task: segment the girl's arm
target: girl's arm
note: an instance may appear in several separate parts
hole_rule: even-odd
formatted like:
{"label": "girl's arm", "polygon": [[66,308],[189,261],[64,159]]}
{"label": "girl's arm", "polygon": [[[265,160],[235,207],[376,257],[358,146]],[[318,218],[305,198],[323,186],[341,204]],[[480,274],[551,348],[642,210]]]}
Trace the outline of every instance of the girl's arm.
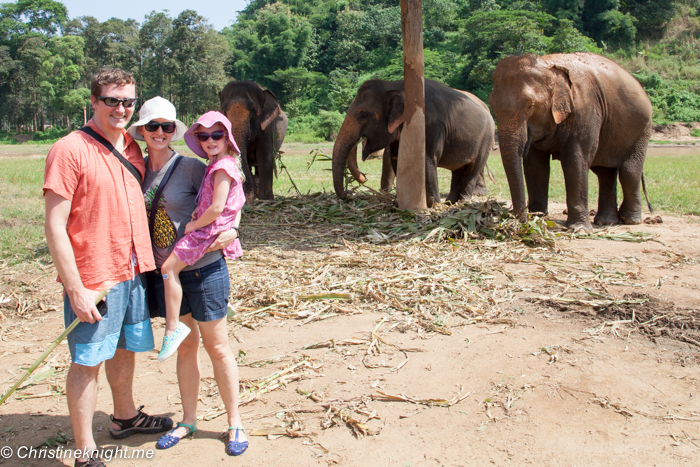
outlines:
{"label": "girl's arm", "polygon": [[212,203],[202,214],[198,219],[190,222],[186,225],[185,232],[187,234],[195,230],[200,229],[213,222],[223,211],[227,201],[228,195],[232,182],[232,178],[227,174],[225,170],[216,170],[214,174],[214,185]]}

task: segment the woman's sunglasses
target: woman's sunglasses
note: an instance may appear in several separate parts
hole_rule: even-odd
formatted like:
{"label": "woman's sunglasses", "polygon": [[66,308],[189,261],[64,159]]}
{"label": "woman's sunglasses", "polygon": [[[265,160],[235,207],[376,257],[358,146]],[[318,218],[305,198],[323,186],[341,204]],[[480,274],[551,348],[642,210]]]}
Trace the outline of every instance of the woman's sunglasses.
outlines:
{"label": "woman's sunglasses", "polygon": [[224,131],[215,131],[211,133],[199,132],[195,133],[195,137],[201,142],[206,142],[210,138],[215,141],[218,141],[225,137],[226,135]]}
{"label": "woman's sunglasses", "polygon": [[109,107],[118,107],[120,103],[125,108],[130,108],[135,105],[136,99],[132,98],[123,99],[111,97],[97,96],[97,99],[105,103]]}
{"label": "woman's sunglasses", "polygon": [[177,125],[173,122],[165,122],[161,123],[153,121],[151,121],[144,125],[144,129],[149,132],[156,132],[158,129],[160,127],[164,133],[169,134],[174,133]]}

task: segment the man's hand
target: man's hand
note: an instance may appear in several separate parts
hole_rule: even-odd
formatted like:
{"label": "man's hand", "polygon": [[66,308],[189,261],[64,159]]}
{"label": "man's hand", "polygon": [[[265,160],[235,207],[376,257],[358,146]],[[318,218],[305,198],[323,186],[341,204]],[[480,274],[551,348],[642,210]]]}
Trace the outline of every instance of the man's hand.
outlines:
{"label": "man's hand", "polygon": [[231,229],[221,233],[218,236],[207,250],[207,253],[213,251],[220,250],[225,248],[231,243],[238,238],[238,231],[235,229]]}
{"label": "man's hand", "polygon": [[103,320],[95,305],[96,298],[100,293],[84,288],[68,293],[72,309],[78,319],[82,322],[94,323]]}

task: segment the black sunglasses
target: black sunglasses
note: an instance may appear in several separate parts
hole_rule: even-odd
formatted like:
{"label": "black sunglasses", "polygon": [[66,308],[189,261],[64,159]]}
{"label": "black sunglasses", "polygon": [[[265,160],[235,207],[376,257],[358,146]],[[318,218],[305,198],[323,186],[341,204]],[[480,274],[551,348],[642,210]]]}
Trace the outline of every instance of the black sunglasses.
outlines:
{"label": "black sunglasses", "polygon": [[169,134],[174,133],[177,125],[173,122],[165,122],[161,123],[153,121],[151,121],[143,125],[144,129],[149,132],[156,132],[158,129],[160,127],[164,133]]}
{"label": "black sunglasses", "polygon": [[123,99],[112,97],[97,96],[97,99],[105,103],[109,107],[118,107],[120,103],[125,108],[130,108],[135,105],[136,99],[132,98]]}
{"label": "black sunglasses", "polygon": [[218,130],[220,131],[215,131],[211,133],[200,132],[196,133],[195,134],[196,138],[201,142],[205,142],[210,138],[215,141],[219,141],[220,140],[226,136],[225,132]]}

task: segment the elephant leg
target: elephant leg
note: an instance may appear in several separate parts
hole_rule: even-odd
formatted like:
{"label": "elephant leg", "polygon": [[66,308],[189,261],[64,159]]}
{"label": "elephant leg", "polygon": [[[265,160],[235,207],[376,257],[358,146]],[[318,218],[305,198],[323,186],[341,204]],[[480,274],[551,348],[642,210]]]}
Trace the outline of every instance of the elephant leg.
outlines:
{"label": "elephant leg", "polygon": [[644,156],[641,156],[641,162],[639,157],[631,158],[627,160],[619,170],[620,183],[623,194],[623,200],[619,210],[619,216],[621,221],[625,224],[640,224],[642,220],[641,208],[642,204],[640,186],[644,160]]}
{"label": "elephant leg", "polygon": [[382,171],[380,189],[385,192],[390,192],[393,188],[394,183],[395,179],[395,171],[392,165],[392,155],[391,146],[384,149],[382,160]]}
{"label": "elephant leg", "polygon": [[477,177],[473,193],[474,196],[487,196],[487,186],[486,188],[484,173],[485,169],[482,169],[479,173]]}
{"label": "elephant leg", "polygon": [[523,162],[523,168],[528,194],[528,211],[533,212],[548,213],[548,197],[550,173],[550,155],[531,147]]}
{"label": "elephant leg", "polygon": [[272,134],[269,127],[262,136],[262,141],[259,142],[256,152],[257,162],[258,190],[258,199],[265,200],[274,200],[273,186],[274,166],[274,151],[272,138]]}
{"label": "elephant leg", "polygon": [[253,175],[253,179],[254,191],[255,196],[259,198],[259,180],[258,169],[256,165],[255,170],[255,175]]}
{"label": "elephant leg", "polygon": [[489,140],[489,145],[479,149],[469,172],[467,175],[467,185],[465,189],[465,197],[470,198],[473,196],[485,196],[487,192],[484,176],[484,174],[491,147],[491,144]]}
{"label": "elephant leg", "polygon": [[[470,164],[452,171],[451,178],[451,189],[445,202],[455,204],[463,200],[468,200],[471,196],[471,192],[467,194],[469,182],[468,178],[473,166]],[[473,184],[472,182],[472,192],[473,190]]]}
{"label": "elephant leg", "polygon": [[426,202],[427,206],[431,207],[435,204],[441,203],[441,197],[439,191],[437,172],[437,163],[435,158],[426,154],[425,178]]}
{"label": "elephant leg", "polygon": [[619,223],[619,218],[617,206],[617,182],[618,170],[614,168],[595,166],[590,169],[597,175],[599,184],[599,190],[598,209],[593,222],[597,225],[611,225]]}
{"label": "elephant leg", "polygon": [[567,217],[566,226],[573,230],[582,229],[587,231],[592,228],[589,217],[588,198],[588,157],[584,157],[584,152],[579,145],[570,145],[565,153],[561,155],[561,162],[564,175],[568,215]]}

